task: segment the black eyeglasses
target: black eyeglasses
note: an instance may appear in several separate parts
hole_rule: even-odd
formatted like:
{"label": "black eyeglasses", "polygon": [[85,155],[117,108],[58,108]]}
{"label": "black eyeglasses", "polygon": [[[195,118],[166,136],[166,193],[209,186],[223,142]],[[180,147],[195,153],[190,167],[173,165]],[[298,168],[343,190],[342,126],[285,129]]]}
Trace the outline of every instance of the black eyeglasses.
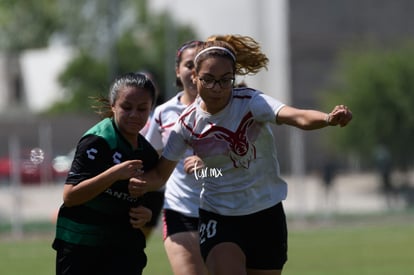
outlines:
{"label": "black eyeglasses", "polygon": [[220,88],[225,89],[233,87],[234,81],[236,79],[232,78],[224,78],[217,80],[216,80],[213,78],[201,78],[200,76],[199,80],[201,81],[201,84],[204,88],[211,89],[218,83],[220,87]]}

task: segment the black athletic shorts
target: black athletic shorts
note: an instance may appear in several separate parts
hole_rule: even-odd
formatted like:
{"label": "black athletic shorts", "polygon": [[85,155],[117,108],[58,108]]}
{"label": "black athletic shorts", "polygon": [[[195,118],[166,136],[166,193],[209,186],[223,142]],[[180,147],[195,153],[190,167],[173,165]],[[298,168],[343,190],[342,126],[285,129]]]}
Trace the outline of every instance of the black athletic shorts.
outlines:
{"label": "black athletic shorts", "polygon": [[164,199],[164,190],[158,190],[160,191],[155,191],[146,193],[144,198],[145,202],[145,206],[150,209],[151,209],[152,213],[152,217],[150,221],[146,223],[145,227],[156,227],[160,219],[161,213],[163,207]]}
{"label": "black athletic shorts", "polygon": [[201,251],[204,261],[213,247],[219,243],[230,242],[237,244],[242,250],[246,257],[246,267],[252,269],[260,269],[265,270],[278,269],[282,269],[287,259],[287,227],[285,214],[283,208],[282,203],[279,203],[272,207],[249,215],[241,216],[225,216],[217,214],[200,209],[200,228],[199,226]]}
{"label": "black athletic shorts", "polygon": [[194,231],[198,231],[198,225],[199,219],[195,217],[191,217],[183,215],[179,212],[169,209],[164,209],[163,222],[163,235],[164,241],[167,237],[176,233]]}
{"label": "black athletic shorts", "polygon": [[111,275],[115,274],[130,275],[141,275],[143,270],[147,263],[147,257],[145,253],[142,249],[130,250],[132,249],[127,250],[120,248],[110,247],[94,247],[75,245],[69,244],[62,242],[57,249],[56,260],[56,275]]}

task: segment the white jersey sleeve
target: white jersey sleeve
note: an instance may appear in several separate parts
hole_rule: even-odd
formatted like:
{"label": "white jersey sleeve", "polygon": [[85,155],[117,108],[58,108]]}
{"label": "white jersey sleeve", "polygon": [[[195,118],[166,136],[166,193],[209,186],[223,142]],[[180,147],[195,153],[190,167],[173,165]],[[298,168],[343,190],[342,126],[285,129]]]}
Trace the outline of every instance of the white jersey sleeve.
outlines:
{"label": "white jersey sleeve", "polygon": [[160,116],[161,109],[158,105],[158,107],[156,107],[153,114],[150,118],[149,125],[145,134],[145,137],[157,151],[159,151],[163,149],[162,136],[160,130],[160,126],[156,119]]}
{"label": "white jersey sleeve", "polygon": [[183,125],[180,123],[176,123],[173,128],[169,135],[168,141],[167,142],[164,148],[162,155],[166,158],[173,161],[179,161],[183,156],[185,152],[188,148],[188,145],[185,139],[185,134],[183,130]]}
{"label": "white jersey sleeve", "polygon": [[281,108],[286,105],[279,101],[267,95],[260,92],[257,92],[253,97],[250,104],[250,108],[256,120],[264,122],[276,123],[276,118],[277,114]]}

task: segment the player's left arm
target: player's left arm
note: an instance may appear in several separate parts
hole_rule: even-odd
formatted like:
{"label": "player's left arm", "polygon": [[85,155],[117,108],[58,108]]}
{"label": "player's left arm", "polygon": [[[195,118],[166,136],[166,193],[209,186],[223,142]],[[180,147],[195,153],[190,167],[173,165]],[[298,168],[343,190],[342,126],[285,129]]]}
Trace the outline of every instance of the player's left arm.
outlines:
{"label": "player's left arm", "polygon": [[352,113],[347,106],[343,105],[339,105],[335,106],[331,112],[327,113],[316,110],[304,109],[300,109],[289,106],[286,105],[280,109],[276,115],[276,122],[279,124],[285,124],[297,127],[304,130],[310,130],[319,129],[328,126],[334,126],[338,125],[342,127],[346,126],[352,119]]}

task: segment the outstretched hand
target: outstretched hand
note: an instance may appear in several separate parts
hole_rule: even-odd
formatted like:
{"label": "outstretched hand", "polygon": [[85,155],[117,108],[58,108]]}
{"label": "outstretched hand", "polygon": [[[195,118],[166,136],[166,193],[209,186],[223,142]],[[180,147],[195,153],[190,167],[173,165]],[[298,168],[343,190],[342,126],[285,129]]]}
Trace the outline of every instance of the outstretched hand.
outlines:
{"label": "outstretched hand", "polygon": [[347,106],[343,105],[337,105],[329,114],[328,118],[327,123],[332,126],[340,125],[340,127],[343,127],[347,125],[352,119],[352,113]]}

